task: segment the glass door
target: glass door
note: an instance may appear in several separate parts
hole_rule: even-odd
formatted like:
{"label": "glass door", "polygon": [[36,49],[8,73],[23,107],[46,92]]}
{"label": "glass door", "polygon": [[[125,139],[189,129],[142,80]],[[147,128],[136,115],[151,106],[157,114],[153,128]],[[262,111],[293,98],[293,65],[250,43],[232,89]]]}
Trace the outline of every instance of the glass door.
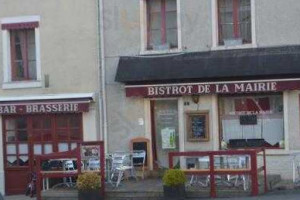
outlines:
{"label": "glass door", "polygon": [[[152,116],[152,141],[155,141],[154,148],[154,166],[163,167],[168,167],[168,153],[172,151],[179,151],[179,144],[178,121],[178,104],[177,100],[157,100],[151,102]],[[178,160],[175,160],[174,166],[179,165]]]}
{"label": "glass door", "polygon": [[24,190],[29,180],[29,176],[31,161],[29,158],[30,153],[29,148],[29,140],[27,126],[27,117],[10,117],[3,120],[4,140],[4,153],[5,174],[6,190],[6,194],[20,194],[24,193]]}

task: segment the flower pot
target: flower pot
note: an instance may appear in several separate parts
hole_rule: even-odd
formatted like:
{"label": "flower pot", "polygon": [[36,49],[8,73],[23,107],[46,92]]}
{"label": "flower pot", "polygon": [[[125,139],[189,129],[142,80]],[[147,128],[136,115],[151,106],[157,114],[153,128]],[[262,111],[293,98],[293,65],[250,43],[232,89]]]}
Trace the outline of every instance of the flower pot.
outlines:
{"label": "flower pot", "polygon": [[82,191],[79,190],[78,193],[78,200],[103,200],[104,198],[100,193],[100,191],[98,190]]}
{"label": "flower pot", "polygon": [[169,200],[184,200],[185,198],[185,185],[183,184],[176,186],[165,186],[165,185],[163,186],[164,192],[164,199]]}

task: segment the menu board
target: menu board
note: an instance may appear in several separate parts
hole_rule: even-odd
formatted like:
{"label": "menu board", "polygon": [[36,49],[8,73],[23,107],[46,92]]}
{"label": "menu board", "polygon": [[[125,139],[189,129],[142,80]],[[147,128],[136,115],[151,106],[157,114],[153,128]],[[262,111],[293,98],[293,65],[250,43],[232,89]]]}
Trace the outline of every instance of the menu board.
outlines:
{"label": "menu board", "polygon": [[208,141],[209,139],[208,124],[208,113],[188,113],[187,119],[188,135],[188,140],[191,141]]}
{"label": "menu board", "polygon": [[206,120],[205,116],[193,116],[191,119],[191,124],[192,137],[195,138],[205,138],[205,124],[206,124],[205,120]]}

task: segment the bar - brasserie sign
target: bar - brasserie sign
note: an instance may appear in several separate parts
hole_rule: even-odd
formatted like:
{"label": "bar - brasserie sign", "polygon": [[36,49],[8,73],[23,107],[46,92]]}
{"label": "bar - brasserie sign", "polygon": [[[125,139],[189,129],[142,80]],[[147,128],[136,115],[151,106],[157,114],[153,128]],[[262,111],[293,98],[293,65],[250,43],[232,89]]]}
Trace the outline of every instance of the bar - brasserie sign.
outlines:
{"label": "bar - brasserie sign", "polygon": [[0,114],[28,114],[47,113],[71,113],[84,112],[88,112],[89,108],[89,104],[87,103],[81,103],[68,102],[64,103],[34,103],[14,104],[0,104]]}
{"label": "bar - brasserie sign", "polygon": [[287,90],[291,90],[300,89],[300,80],[287,80],[283,81],[252,81],[246,82],[210,83],[188,84],[172,84],[160,85],[138,86],[126,86],[126,96],[129,97],[133,96],[156,97],[161,97],[191,95],[219,94],[224,94],[247,93],[254,93],[277,92]]}

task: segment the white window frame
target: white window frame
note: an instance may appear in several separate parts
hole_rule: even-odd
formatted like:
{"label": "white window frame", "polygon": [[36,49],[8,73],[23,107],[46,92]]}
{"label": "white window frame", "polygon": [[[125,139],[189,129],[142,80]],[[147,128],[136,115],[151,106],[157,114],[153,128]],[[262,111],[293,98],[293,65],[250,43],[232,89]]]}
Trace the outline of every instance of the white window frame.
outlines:
{"label": "white window frame", "polygon": [[252,42],[249,44],[244,44],[240,45],[232,46],[219,45],[219,36],[218,31],[219,33],[218,20],[218,0],[212,0],[211,6],[212,10],[212,48],[210,49],[215,50],[234,49],[252,48],[256,48],[257,47],[256,36],[256,30],[255,17],[256,19],[255,12],[255,0],[250,0],[251,2],[251,30]]}
{"label": "white window frame", "polygon": [[177,25],[178,43],[178,47],[173,49],[161,50],[147,50],[147,22],[147,4],[146,0],[140,0],[140,17],[141,37],[141,48],[140,53],[141,55],[146,54],[155,54],[168,53],[172,53],[181,52],[182,50],[182,44],[181,19],[181,0],[176,0],[177,6]]}
{"label": "white window frame", "polygon": [[[35,34],[36,56],[36,68],[37,78],[36,80],[20,81],[12,81],[11,67],[10,38],[10,31],[8,30],[2,30],[2,38],[3,60],[3,81],[2,88],[4,89],[8,89],[27,88],[42,87],[41,63],[40,54],[40,31],[38,26],[36,29],[35,27]],[[16,17],[2,18],[1,20],[1,24],[21,23],[32,22],[40,22],[40,16],[19,16],[21,17]]]}

